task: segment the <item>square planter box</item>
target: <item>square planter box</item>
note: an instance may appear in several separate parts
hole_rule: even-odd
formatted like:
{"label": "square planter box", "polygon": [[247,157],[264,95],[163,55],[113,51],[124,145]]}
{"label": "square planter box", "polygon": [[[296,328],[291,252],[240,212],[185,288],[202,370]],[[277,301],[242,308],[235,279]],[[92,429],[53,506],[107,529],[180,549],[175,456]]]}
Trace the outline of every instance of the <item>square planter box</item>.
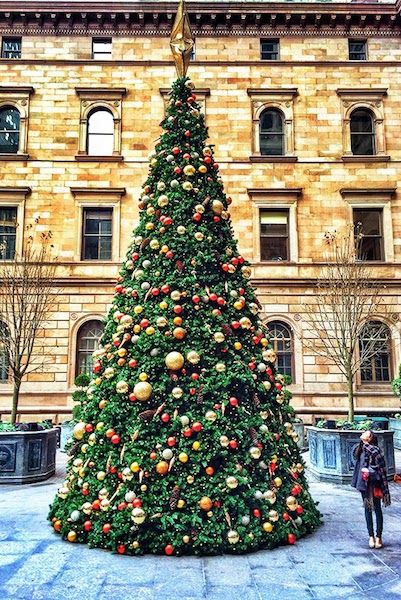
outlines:
{"label": "square planter box", "polygon": [[[310,455],[310,472],[320,481],[349,484],[351,483],[355,462],[355,452],[360,440],[361,431],[353,430],[332,430],[313,427],[308,427],[308,435]],[[374,431],[378,439],[378,444],[384,455],[387,468],[388,479],[392,479],[395,473],[395,463],[393,439],[394,431]]]}
{"label": "square planter box", "polygon": [[389,420],[389,429],[393,431],[394,433],[394,447],[397,449],[401,449],[401,419],[391,418]]}
{"label": "square planter box", "polygon": [[45,480],[54,475],[55,471],[57,440],[57,431],[55,428],[41,431],[30,431],[0,432],[0,484],[12,484],[33,483]]}

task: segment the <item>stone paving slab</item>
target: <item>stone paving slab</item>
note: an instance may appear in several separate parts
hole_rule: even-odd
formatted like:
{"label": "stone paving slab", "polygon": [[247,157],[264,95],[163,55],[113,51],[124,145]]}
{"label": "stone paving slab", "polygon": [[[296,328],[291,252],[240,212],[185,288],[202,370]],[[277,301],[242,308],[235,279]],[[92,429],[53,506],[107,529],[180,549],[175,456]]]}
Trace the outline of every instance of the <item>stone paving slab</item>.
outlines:
{"label": "stone paving slab", "polygon": [[[349,487],[317,482],[310,477],[310,488],[324,516],[324,525],[314,534],[291,546],[239,556],[205,557],[168,557],[158,556],[128,557],[65,542],[53,533],[46,520],[48,507],[63,476],[65,455],[59,454],[57,472],[51,480],[36,485],[14,486],[0,486],[0,600],[285,600],[343,599],[352,600],[401,600],[401,485],[391,484],[393,503],[385,512],[385,547],[379,551],[368,549],[362,504],[359,494]],[[401,468],[401,452],[396,452],[397,463]]]}

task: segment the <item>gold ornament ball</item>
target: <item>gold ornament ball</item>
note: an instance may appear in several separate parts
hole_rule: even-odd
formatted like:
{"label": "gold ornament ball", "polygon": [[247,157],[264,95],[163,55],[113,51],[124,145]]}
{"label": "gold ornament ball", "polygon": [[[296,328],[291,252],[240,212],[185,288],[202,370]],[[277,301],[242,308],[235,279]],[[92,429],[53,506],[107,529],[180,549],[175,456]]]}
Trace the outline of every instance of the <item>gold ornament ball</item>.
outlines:
{"label": "gold ornament ball", "polygon": [[238,481],[234,476],[230,476],[226,478],[226,483],[227,487],[231,489],[235,489],[238,485]]}
{"label": "gold ornament ball", "polygon": [[72,433],[74,438],[79,441],[80,439],[81,441],[84,436],[85,432],[85,423],[81,422],[79,422],[74,426],[73,431]]}
{"label": "gold ornament ball", "polygon": [[175,351],[168,353],[165,359],[165,363],[168,369],[178,371],[176,370],[180,370],[183,367],[184,363],[184,358],[182,354],[178,352]]}
{"label": "gold ornament ball", "polygon": [[188,484],[192,484],[194,481],[194,477],[192,475],[188,475],[190,476],[187,476],[187,482]]}
{"label": "gold ornament ball", "polygon": [[293,496],[288,496],[286,499],[286,503],[287,507],[291,510],[295,510],[298,504],[297,499]]}
{"label": "gold ornament ball", "polygon": [[139,466],[138,462],[132,462],[130,466],[130,470],[134,473],[136,473],[140,471],[140,464]]}
{"label": "gold ornament ball", "polygon": [[273,482],[276,487],[281,487],[282,483],[282,479],[280,477],[276,477]]}
{"label": "gold ornament ball", "polygon": [[146,515],[143,509],[139,507],[135,507],[132,511],[131,519],[137,524],[141,524],[145,521]]}
{"label": "gold ornament ball", "polygon": [[205,415],[205,419],[210,422],[214,422],[217,418],[217,414],[214,411],[210,410],[208,411],[207,411]]}
{"label": "gold ornament ball", "polygon": [[192,445],[193,450],[197,451],[198,450],[199,450],[201,445],[199,441],[194,441]]}
{"label": "gold ornament ball", "polygon": [[242,348],[242,344],[239,342],[235,342],[234,345],[235,350],[241,350]]}
{"label": "gold ornament ball", "polygon": [[75,542],[77,538],[77,534],[76,531],[72,530],[68,532],[67,536],[67,540],[70,542]]}
{"label": "gold ornament ball", "polygon": [[229,443],[229,438],[226,436],[224,435],[220,437],[220,443],[223,448],[224,448],[228,447]]}
{"label": "gold ornament ball", "polygon": [[268,514],[268,516],[271,521],[275,522],[279,520],[279,516],[278,512],[274,510],[270,510]]}
{"label": "gold ornament ball", "polygon": [[214,335],[214,339],[217,343],[221,343],[225,341],[225,337],[223,333],[221,332],[216,332]]}
{"label": "gold ornament ball", "polygon": [[273,525],[269,521],[265,521],[262,526],[264,531],[268,533],[270,533],[273,529]]}
{"label": "gold ornament ball", "polygon": [[98,480],[99,481],[104,481],[104,480],[106,477],[106,473],[103,471],[99,471],[96,476],[96,477]]}
{"label": "gold ornament ball", "polygon": [[185,505],[185,501],[183,499],[179,499],[177,503],[177,507],[179,508],[183,508]]}
{"label": "gold ornament ball", "polygon": [[213,200],[212,205],[212,209],[213,213],[217,215],[221,215],[222,211],[224,210],[224,206],[222,202],[219,200]]}
{"label": "gold ornament ball", "polygon": [[135,385],[133,391],[134,395],[137,399],[141,401],[145,401],[149,399],[152,393],[153,389],[151,384],[145,381],[141,381]]}
{"label": "gold ornament ball", "polygon": [[171,392],[173,397],[176,399],[178,399],[182,397],[183,393],[183,389],[179,387],[174,387]]}
{"label": "gold ornament ball", "polygon": [[165,475],[168,471],[169,467],[169,464],[165,461],[159,461],[156,466],[156,472],[161,475]]}
{"label": "gold ornament ball", "polygon": [[140,487],[140,489],[143,493],[144,492],[147,490],[147,486],[146,484],[142,484]]}
{"label": "gold ornament ball", "polygon": [[187,462],[189,457],[188,456],[185,452],[181,452],[178,456],[178,460],[183,463],[185,463]]}
{"label": "gold ornament ball", "polygon": [[225,371],[226,369],[226,365],[224,363],[220,362],[215,365],[215,370],[219,373],[221,373]]}
{"label": "gold ornament ball", "polygon": [[237,544],[240,538],[238,532],[234,530],[229,530],[227,536],[228,542],[231,544]]}
{"label": "gold ornament ball", "polygon": [[183,538],[182,537],[184,543],[186,544],[190,542],[190,537],[188,535],[184,535]]}
{"label": "gold ornament ball", "polygon": [[195,351],[189,351],[186,356],[187,359],[190,363],[195,365],[199,363],[200,361],[200,355]]}
{"label": "gold ornament ball", "polygon": [[132,542],[132,548],[134,549],[138,549],[139,547],[139,542],[136,540]]}

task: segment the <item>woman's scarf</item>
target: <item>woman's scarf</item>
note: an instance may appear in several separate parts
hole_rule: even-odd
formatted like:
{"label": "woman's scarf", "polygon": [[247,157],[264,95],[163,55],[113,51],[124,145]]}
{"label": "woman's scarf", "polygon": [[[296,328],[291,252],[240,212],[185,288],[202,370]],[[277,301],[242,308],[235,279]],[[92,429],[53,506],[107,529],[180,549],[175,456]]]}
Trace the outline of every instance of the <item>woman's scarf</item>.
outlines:
{"label": "woman's scarf", "polygon": [[383,495],[383,506],[390,506],[391,500],[388,484],[385,460],[382,452],[379,447],[369,444],[364,444],[362,457],[361,466],[369,469],[369,476],[365,503],[369,510],[373,509],[373,488],[379,488]]}

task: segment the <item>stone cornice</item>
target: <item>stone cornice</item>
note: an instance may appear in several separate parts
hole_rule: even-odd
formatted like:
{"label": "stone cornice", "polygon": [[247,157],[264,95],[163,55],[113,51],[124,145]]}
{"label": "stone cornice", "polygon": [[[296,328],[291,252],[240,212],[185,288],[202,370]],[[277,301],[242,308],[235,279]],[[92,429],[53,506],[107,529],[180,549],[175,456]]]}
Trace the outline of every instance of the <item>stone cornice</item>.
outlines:
{"label": "stone cornice", "polygon": [[[232,2],[227,1],[187,1],[187,9],[194,35],[211,37],[248,35],[262,37],[283,37],[287,35],[318,36],[386,36],[397,35],[401,31],[400,4],[384,4],[372,2],[308,2]],[[13,35],[128,35],[165,36],[170,35],[176,9],[176,2],[106,1],[102,2],[84,1],[70,2],[54,0],[51,4],[43,0],[18,1],[18,9],[14,0],[0,0],[0,34]]]}

